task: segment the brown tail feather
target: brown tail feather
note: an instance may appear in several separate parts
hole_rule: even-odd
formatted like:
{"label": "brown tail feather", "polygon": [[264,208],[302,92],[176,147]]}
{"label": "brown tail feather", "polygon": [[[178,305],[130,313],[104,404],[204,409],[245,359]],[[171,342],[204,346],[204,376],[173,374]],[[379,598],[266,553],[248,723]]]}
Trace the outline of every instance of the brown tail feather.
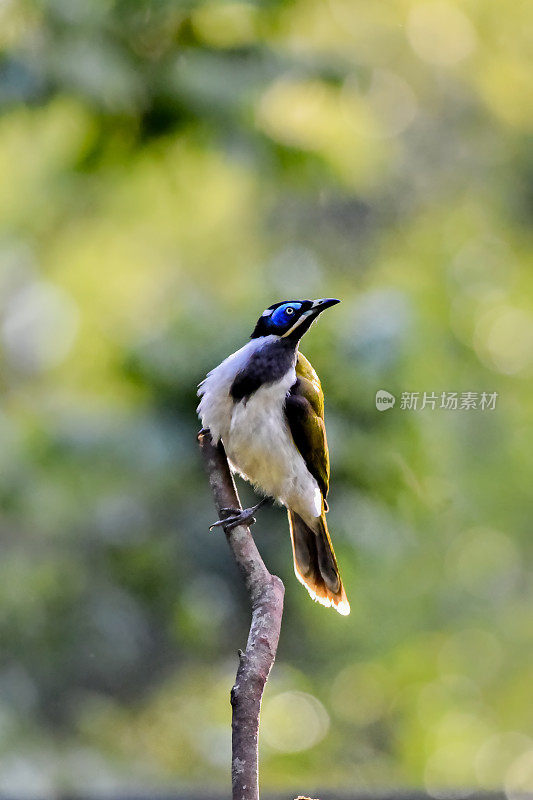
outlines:
{"label": "brown tail feather", "polygon": [[293,550],[295,575],[298,579],[307,589],[313,599],[326,606],[333,606],[339,613],[346,615],[350,613],[350,607],[342,583],[335,555],[329,534],[324,512],[317,522],[316,531],[312,530],[299,515],[288,509],[290,529]]}

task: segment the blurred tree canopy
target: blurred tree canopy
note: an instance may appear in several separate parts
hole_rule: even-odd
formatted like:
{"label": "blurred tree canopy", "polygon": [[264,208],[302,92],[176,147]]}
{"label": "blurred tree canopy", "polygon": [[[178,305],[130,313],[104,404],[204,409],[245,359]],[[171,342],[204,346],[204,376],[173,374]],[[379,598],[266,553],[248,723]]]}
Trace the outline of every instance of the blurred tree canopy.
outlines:
{"label": "blurred tree canopy", "polygon": [[[353,609],[346,620],[313,604],[293,577],[286,517],[280,509],[263,510],[254,533],[267,563],[287,584],[286,608],[279,657],[265,696],[261,758],[265,789],[418,785],[440,797],[444,787],[505,787],[511,800],[533,784],[531,521],[533,324],[530,221],[533,208],[531,3],[502,4],[477,0],[271,0],[260,3],[151,0],[4,0],[0,4],[0,542],[0,789],[14,796],[188,786],[226,786],[229,760],[229,688],[249,618],[245,597],[222,535],[207,533],[214,511],[196,451],[196,385],[206,371],[244,342],[261,310],[279,298],[337,296],[344,301],[306,337],[303,348],[323,378],[332,466],[329,522]],[[498,392],[495,410],[439,409],[441,392]],[[373,401],[379,388],[395,393],[396,407],[382,414]],[[401,392],[421,392],[418,410],[400,409]],[[420,408],[423,392],[438,394],[437,408]]]}

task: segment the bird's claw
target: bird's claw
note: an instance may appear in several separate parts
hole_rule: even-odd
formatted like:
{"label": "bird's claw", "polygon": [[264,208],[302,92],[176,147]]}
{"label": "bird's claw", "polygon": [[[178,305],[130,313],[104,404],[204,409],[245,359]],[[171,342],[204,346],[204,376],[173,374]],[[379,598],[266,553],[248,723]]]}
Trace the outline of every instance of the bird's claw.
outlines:
{"label": "bird's claw", "polygon": [[223,527],[226,532],[240,525],[246,525],[250,526],[256,522],[254,515],[258,508],[264,504],[264,499],[252,507],[244,509],[236,508],[221,508],[220,513],[224,517],[211,525],[209,529],[211,531],[217,527]]}
{"label": "bird's claw", "polygon": [[253,515],[253,509],[247,509],[223,508],[220,513],[225,514],[224,518],[219,520],[210,526],[210,531],[217,527],[222,527],[226,530],[232,530],[233,528],[243,524],[250,525],[254,524],[257,521]]}

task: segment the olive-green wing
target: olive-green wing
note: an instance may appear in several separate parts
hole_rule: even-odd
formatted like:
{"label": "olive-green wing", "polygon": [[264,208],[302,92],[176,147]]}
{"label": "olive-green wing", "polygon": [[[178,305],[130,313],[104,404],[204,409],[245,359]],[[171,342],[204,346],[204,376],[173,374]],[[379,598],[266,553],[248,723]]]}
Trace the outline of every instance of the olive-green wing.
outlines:
{"label": "olive-green wing", "polygon": [[285,407],[285,412],[289,427],[295,443],[304,460],[309,471],[316,480],[325,500],[328,492],[330,471],[329,457],[324,420],[324,410],[323,395],[320,382],[312,366],[302,354],[298,353],[296,368],[297,379],[286,398]]}

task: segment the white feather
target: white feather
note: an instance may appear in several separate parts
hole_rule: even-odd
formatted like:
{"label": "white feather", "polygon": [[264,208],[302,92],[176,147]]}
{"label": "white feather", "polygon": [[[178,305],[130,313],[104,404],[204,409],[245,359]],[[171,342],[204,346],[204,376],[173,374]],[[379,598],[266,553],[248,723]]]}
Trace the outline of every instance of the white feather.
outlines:
{"label": "white feather", "polygon": [[293,365],[280,381],[261,386],[246,400],[235,402],[230,394],[230,388],[236,375],[245,365],[256,350],[274,341],[277,337],[269,336],[251,340],[210,372],[200,385],[198,393],[202,398],[197,410],[203,426],[210,429],[213,441],[222,440],[233,469],[256,486],[267,495],[275,498],[310,522],[322,513],[322,496],[316,481],[307,469],[305,462],[295,445],[283,411],[286,394],[297,379]]}

